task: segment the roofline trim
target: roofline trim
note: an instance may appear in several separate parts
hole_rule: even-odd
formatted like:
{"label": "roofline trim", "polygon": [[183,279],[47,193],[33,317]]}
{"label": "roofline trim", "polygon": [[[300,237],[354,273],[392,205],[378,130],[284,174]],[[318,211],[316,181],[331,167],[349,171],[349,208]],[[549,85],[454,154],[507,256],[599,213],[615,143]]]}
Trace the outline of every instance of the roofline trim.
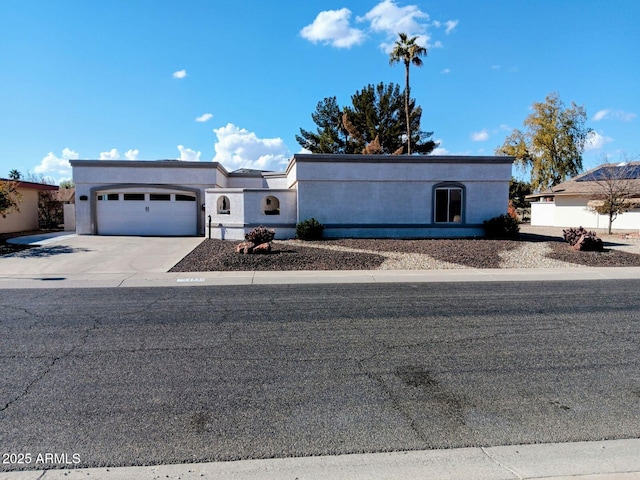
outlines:
{"label": "roofline trim", "polygon": [[513,164],[516,157],[508,156],[458,156],[454,155],[448,156],[418,155],[371,155],[349,154],[334,155],[330,154],[295,154],[287,168],[287,174],[292,167],[294,163],[360,163],[379,164],[383,163],[398,164],[505,164]]}
{"label": "roofline trim", "polygon": [[30,189],[35,190],[52,191],[56,191],[60,189],[59,185],[54,185],[36,182],[31,182],[20,180],[21,179],[16,180],[10,179],[0,178],[0,182],[16,182],[16,188]]}
{"label": "roofline trim", "polygon": [[229,172],[218,162],[203,162],[191,161],[169,160],[94,160],[82,159],[84,160],[69,160],[72,167],[76,166],[81,167],[113,167],[138,168],[142,167],[147,168],[193,168],[218,169],[228,176]]}

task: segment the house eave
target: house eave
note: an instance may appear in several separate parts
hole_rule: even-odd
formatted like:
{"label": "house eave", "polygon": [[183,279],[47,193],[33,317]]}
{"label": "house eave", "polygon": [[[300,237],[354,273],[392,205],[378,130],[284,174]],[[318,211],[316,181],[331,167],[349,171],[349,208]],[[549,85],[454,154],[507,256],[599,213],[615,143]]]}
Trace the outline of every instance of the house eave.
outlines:
{"label": "house eave", "polygon": [[10,179],[0,178],[0,182],[15,182],[17,189],[24,189],[44,191],[55,191],[59,190],[59,186],[34,182],[31,182],[19,180],[14,180]]}
{"label": "house eave", "polygon": [[171,160],[167,159],[163,160],[105,160],[84,159],[80,160],[70,160],[71,167],[79,167],[106,168],[110,167],[125,168],[167,168],[198,169],[216,169],[222,172],[226,177],[230,173],[218,162],[203,162],[191,161]]}
{"label": "house eave", "polygon": [[509,156],[447,156],[425,155],[372,155],[350,154],[295,154],[290,164],[294,162],[300,163],[307,162],[340,163],[367,163],[374,164],[378,163],[411,164],[433,164],[437,163],[452,164],[511,164],[515,161],[515,157]]}

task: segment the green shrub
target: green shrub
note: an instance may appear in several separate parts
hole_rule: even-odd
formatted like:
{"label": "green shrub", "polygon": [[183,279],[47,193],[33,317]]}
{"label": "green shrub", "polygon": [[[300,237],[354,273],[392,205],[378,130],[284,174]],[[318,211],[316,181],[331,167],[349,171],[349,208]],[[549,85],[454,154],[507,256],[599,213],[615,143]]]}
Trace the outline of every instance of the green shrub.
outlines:
{"label": "green shrub", "polygon": [[296,225],[296,238],[303,240],[318,240],[322,239],[323,234],[324,226],[318,222],[315,218],[311,218],[304,221],[300,222]]}
{"label": "green shrub", "polygon": [[274,238],[275,234],[275,230],[271,230],[263,226],[259,226],[248,233],[244,235],[246,241],[251,242],[258,245],[271,242]]}
{"label": "green shrub", "polygon": [[519,227],[517,219],[505,214],[504,214],[483,222],[485,230],[486,236],[493,239],[517,239],[519,235]]}

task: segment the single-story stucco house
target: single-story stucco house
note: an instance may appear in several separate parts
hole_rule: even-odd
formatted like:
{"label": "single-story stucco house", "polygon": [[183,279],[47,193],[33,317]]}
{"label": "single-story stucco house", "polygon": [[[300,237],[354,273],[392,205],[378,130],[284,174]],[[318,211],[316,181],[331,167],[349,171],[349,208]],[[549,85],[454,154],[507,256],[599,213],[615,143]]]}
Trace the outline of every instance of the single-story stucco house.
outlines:
{"label": "single-story stucco house", "polygon": [[[21,195],[20,201],[18,205],[19,211],[15,211],[6,215],[6,219],[0,216],[0,233],[11,233],[38,230],[39,226],[39,198],[40,192],[47,191],[59,191],[59,186],[40,183],[17,180],[16,185],[17,192]],[[15,180],[4,179],[0,179],[0,182],[11,182]]]}
{"label": "single-story stucco house", "polygon": [[459,237],[484,235],[482,222],[506,212],[513,157],[348,155],[295,154],[284,172],[268,172],[244,169],[229,172],[217,162],[72,160],[73,178],[76,188],[76,230],[78,234],[119,235],[205,235],[215,238],[239,240],[250,230],[261,225],[276,229],[276,238],[294,238],[296,223],[313,217],[324,225],[325,237]]}
{"label": "single-story stucco house", "polygon": [[635,207],[630,210],[619,215],[612,224],[614,229],[640,229],[640,162],[631,162],[616,165],[606,164],[598,166],[553,187],[547,191],[527,196],[527,200],[531,201],[531,225],[538,226],[599,228],[608,228],[609,216],[595,213],[591,208],[604,200],[597,198],[607,192],[609,182],[619,182],[629,197],[628,201]]}

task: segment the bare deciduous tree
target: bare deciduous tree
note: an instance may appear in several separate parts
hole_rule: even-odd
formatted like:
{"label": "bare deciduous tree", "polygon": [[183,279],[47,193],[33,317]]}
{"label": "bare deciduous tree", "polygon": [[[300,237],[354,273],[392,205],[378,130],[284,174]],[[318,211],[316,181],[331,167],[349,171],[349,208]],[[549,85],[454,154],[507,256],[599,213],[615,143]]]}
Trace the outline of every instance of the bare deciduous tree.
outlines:
{"label": "bare deciduous tree", "polygon": [[640,197],[640,164],[623,162],[619,164],[607,164],[592,173],[596,187],[589,205],[590,210],[601,215],[605,215],[609,217],[608,228],[608,233],[611,234],[613,221],[621,214],[628,211],[636,206],[637,197]]}

